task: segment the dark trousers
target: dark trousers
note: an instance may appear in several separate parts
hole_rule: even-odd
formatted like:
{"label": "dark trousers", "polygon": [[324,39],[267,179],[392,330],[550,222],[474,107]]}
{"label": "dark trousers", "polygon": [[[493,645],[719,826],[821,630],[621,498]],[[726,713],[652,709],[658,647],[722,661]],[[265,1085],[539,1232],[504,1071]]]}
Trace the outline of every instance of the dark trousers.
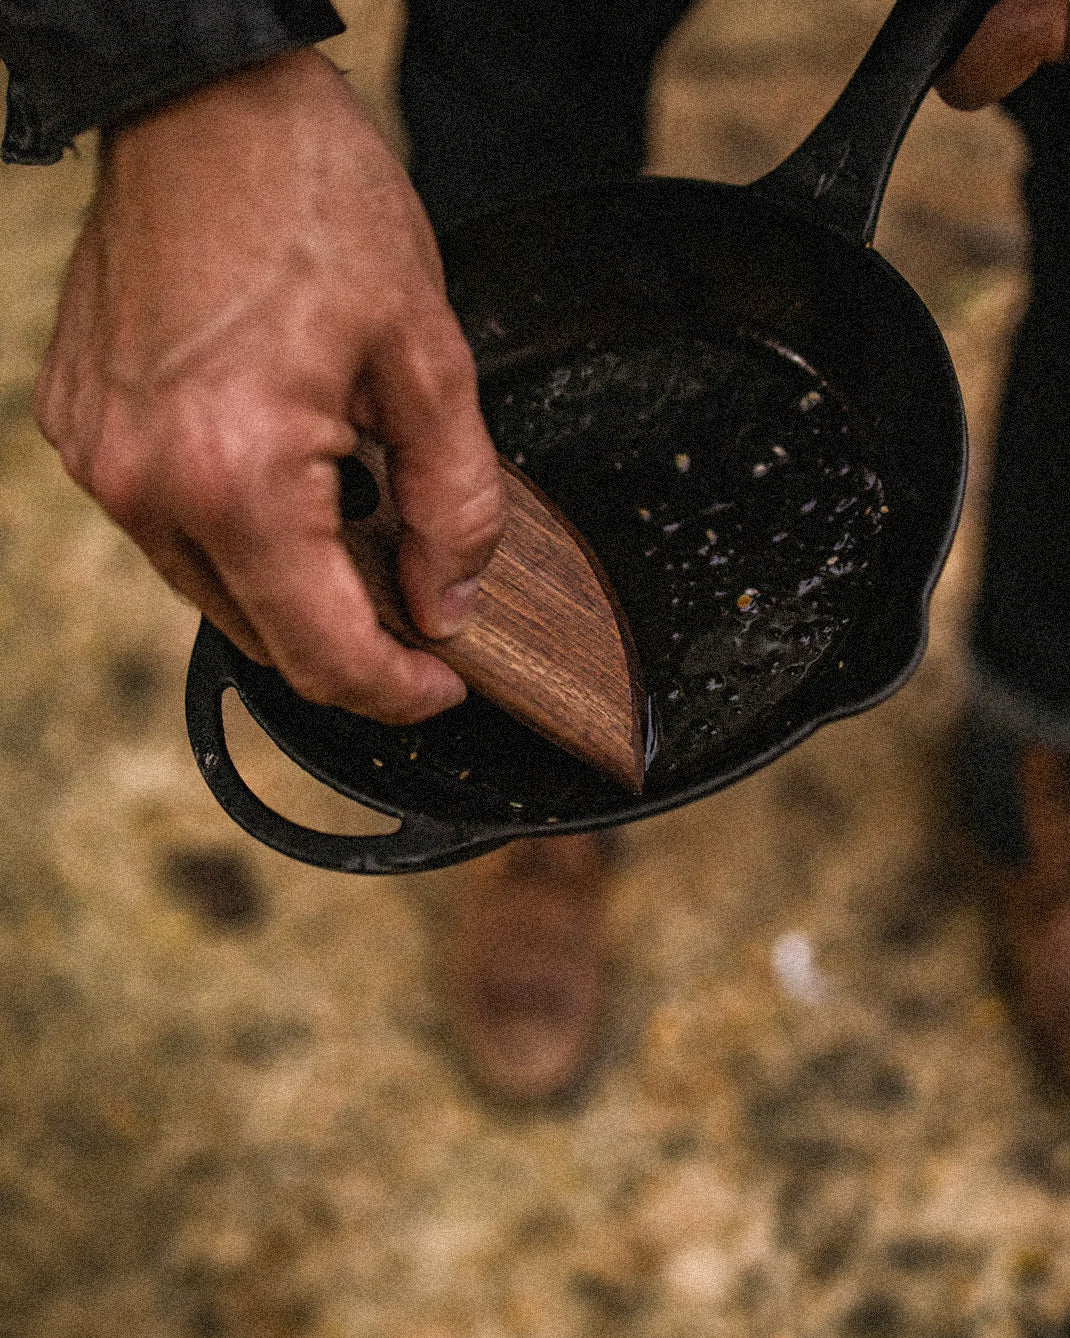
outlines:
{"label": "dark trousers", "polygon": [[[651,66],[656,50],[687,7],[687,0],[413,0],[401,68],[401,104],[412,142],[411,175],[439,229],[457,217],[521,195],[638,174],[644,158],[644,116]],[[979,689],[1020,735],[1059,734],[1070,753],[1070,552],[1064,511],[1070,485],[1070,68],[1045,67],[1007,103],[1027,137],[1033,160],[1024,188],[1032,236],[1033,296],[1016,341],[996,447],[986,557],[973,643]]]}
{"label": "dark trousers", "polygon": [[1025,134],[1032,158],[1023,188],[1032,241],[1032,295],[1017,336],[1003,399],[990,492],[987,544],[972,647],[983,701],[1011,733],[1049,742],[1070,752],[1070,352],[1070,67],[1046,66],[1005,104]]}
{"label": "dark trousers", "polygon": [[400,69],[400,95],[411,144],[410,172],[437,229],[462,215],[525,195],[638,175],[643,166],[645,106],[652,62],[659,46],[689,5],[689,0],[409,0],[409,23]]}

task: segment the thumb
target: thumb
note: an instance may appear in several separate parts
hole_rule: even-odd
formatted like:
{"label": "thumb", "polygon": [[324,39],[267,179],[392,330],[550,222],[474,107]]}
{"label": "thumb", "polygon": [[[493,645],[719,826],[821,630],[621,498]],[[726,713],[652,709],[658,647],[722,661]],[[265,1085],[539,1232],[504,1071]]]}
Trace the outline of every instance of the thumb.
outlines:
{"label": "thumb", "polygon": [[474,361],[453,313],[447,308],[376,348],[370,369],[378,436],[388,444],[391,481],[402,532],[398,561],[399,580],[409,613],[418,629],[428,637],[441,638],[457,633],[474,613],[480,574],[490,559],[501,535],[504,518],[499,464],[480,410]]}
{"label": "thumb", "polygon": [[1068,28],[1070,9],[1066,0],[1000,0],[986,16],[975,35],[957,61],[936,83],[937,91],[948,104],[960,110],[973,110],[998,101],[1018,87],[1044,63],[1064,63],[1068,56]]}

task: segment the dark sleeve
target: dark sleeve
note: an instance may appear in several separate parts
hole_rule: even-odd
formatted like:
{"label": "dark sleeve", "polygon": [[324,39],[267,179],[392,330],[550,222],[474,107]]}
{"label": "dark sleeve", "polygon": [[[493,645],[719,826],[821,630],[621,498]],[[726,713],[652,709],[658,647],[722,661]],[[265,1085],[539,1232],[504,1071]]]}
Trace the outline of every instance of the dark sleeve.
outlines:
{"label": "dark sleeve", "polygon": [[7,121],[0,156],[9,163],[44,164],[56,162],[75,135],[86,129],[132,116],[230,71],[343,32],[344,26],[329,0],[0,0],[0,58],[8,69]]}

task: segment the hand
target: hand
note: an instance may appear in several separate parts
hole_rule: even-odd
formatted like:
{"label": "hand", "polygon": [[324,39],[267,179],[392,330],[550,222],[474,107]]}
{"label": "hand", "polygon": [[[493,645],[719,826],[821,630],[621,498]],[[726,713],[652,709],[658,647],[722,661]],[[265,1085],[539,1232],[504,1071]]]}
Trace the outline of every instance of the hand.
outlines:
{"label": "hand", "polygon": [[105,138],[97,195],[72,260],[53,338],[36,387],[37,418],[70,473],[137,542],[160,573],[253,658],[276,667],[300,694],[393,723],[412,723],[464,699],[463,682],[435,656],[403,648],[383,630],[339,539],[338,458],[351,452],[360,427],[387,444],[394,493],[403,527],[398,574],[412,619],[433,638],[456,632],[473,610],[478,575],[494,551],[502,521],[496,456],[480,415],[473,360],[448,304],[434,235],[410,183],[335,68],[314,51],[299,51],[206,87]]}
{"label": "hand", "polygon": [[1043,63],[1064,63],[1070,55],[1070,6],[1066,0],[1000,0],[989,13],[959,59],[937,83],[937,90],[949,105],[962,110],[974,110],[999,100],[1018,87]]}

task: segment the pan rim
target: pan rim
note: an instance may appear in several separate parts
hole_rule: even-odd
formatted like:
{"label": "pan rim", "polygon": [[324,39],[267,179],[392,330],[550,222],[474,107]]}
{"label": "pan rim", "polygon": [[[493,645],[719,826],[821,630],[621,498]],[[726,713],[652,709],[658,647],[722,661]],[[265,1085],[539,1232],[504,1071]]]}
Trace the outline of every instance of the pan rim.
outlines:
{"label": "pan rim", "polygon": [[[950,552],[965,494],[967,450],[965,414],[954,366],[939,326],[909,282],[875,249],[795,212],[785,203],[751,191],[750,187],[678,177],[653,177],[555,193],[480,215],[452,229],[443,246],[449,275],[451,253],[478,240],[478,233],[507,215],[512,222],[552,207],[559,217],[563,204],[587,208],[610,199],[621,203],[641,199],[668,205],[686,196],[724,202],[762,214],[764,225],[790,229],[834,243],[837,250],[889,284],[905,303],[939,367],[933,368],[953,395],[947,406],[959,437],[953,492],[945,499],[943,517],[925,579],[912,600],[901,600],[900,608],[906,610],[894,655],[888,652],[887,671],[874,677],[861,696],[848,692],[756,752],[726,767],[717,764],[715,774],[639,798],[621,791],[621,804],[593,815],[560,818],[553,823],[515,819],[504,825],[496,819],[457,819],[450,830],[453,839],[416,867],[429,869],[449,864],[512,839],[570,834],[597,830],[662,814],[707,797],[747,777],[795,747],[825,725],[860,714],[892,696],[913,675],[924,655],[929,639],[928,617],[933,592]],[[230,680],[251,716],[285,754],[323,783],[357,803],[390,817],[403,819],[413,810],[365,792],[322,766],[260,709],[255,694],[245,689],[236,668],[244,658],[235,650],[235,675]],[[419,816],[443,828],[451,824],[425,810]],[[352,837],[355,848],[365,838]]]}

